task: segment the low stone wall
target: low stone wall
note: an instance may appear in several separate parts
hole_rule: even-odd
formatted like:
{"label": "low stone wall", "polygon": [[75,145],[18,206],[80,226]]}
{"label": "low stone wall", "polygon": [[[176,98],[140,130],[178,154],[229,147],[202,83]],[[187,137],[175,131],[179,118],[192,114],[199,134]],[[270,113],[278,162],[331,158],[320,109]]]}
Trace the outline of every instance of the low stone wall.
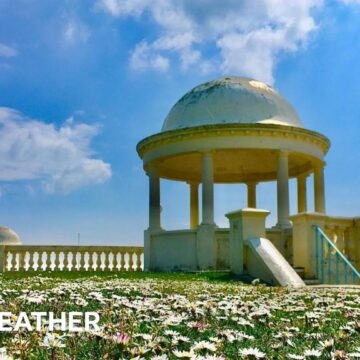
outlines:
{"label": "low stone wall", "polygon": [[55,246],[27,245],[0,245],[0,272],[27,271],[142,271],[143,267],[143,247],[111,246]]}
{"label": "low stone wall", "polygon": [[147,234],[151,237],[150,242],[150,268],[147,270],[154,271],[193,271],[197,268],[196,249],[196,240],[197,230],[178,230],[176,231],[164,231]]}

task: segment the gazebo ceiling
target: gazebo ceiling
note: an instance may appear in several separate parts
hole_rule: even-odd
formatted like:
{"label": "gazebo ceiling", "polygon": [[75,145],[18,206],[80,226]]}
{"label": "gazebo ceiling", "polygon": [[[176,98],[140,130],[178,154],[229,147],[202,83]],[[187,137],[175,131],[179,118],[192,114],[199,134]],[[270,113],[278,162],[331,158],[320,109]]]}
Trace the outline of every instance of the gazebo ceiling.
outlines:
{"label": "gazebo ceiling", "polygon": [[238,183],[252,181],[271,181],[277,179],[277,164],[279,151],[286,151],[289,155],[289,176],[294,177],[304,173],[310,172],[317,166],[323,163],[323,158],[328,150],[330,143],[326,137],[316,132],[301,128],[274,124],[221,124],[174,130],[153,135],[141,141],[137,148],[140,156],[143,160],[145,171],[155,166],[159,176],[163,178],[191,182],[201,182],[202,158],[204,152],[213,152],[214,181],[218,183]]}
{"label": "gazebo ceiling", "polygon": [[[254,181],[258,182],[275,180],[277,177],[277,167],[278,151],[271,149],[224,149],[213,152],[214,183],[238,183]],[[156,162],[156,166],[159,176],[163,178],[182,181],[193,182],[201,182],[202,162],[202,153],[198,152],[193,152],[166,157]],[[318,160],[300,153],[289,153],[289,176],[294,177],[312,170],[315,164]]]}

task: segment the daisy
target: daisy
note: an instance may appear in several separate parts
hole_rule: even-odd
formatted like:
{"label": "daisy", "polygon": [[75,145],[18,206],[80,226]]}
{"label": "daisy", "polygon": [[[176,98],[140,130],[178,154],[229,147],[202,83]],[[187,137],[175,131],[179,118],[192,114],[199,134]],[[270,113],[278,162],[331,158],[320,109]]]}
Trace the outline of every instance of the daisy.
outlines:
{"label": "daisy", "polygon": [[212,352],[216,352],[216,346],[212,343],[205,341],[199,341],[201,342],[196,342],[194,346],[190,349],[195,352],[196,351],[207,350]]}
{"label": "daisy", "polygon": [[312,358],[317,358],[321,356],[322,354],[323,353],[319,350],[313,349],[309,349],[311,350],[305,350],[304,355],[305,358],[309,357]]}
{"label": "daisy", "polygon": [[65,347],[65,345],[62,341],[65,336],[60,336],[59,334],[55,333],[49,333],[47,334],[46,334],[42,342],[39,343],[40,346],[48,348],[48,349],[63,348]]}
{"label": "daisy", "polygon": [[260,349],[254,348],[246,348],[240,350],[240,355],[245,359],[264,359],[266,356],[267,355],[259,350]]}

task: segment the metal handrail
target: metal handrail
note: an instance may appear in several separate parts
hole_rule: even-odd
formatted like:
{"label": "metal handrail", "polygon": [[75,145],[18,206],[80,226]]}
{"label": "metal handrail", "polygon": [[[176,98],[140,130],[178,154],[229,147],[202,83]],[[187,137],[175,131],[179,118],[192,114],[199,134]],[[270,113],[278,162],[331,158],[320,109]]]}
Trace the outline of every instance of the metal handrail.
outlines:
{"label": "metal handrail", "polygon": [[[325,283],[325,272],[327,269],[327,282],[330,283],[340,284],[342,283],[347,284],[349,280],[349,271],[351,278],[353,284],[357,281],[355,280],[360,281],[360,274],[357,270],[345,256],[341,252],[336,246],[328,237],[319,226],[315,225],[314,227],[315,233],[315,270],[317,278],[319,279],[321,283]],[[344,271],[344,275],[343,282],[341,282],[340,275],[340,263]],[[333,279],[332,262],[335,257],[335,279]],[[325,250],[327,251],[327,261],[326,263],[325,256]],[[326,249],[324,245],[327,245],[327,249]]]}

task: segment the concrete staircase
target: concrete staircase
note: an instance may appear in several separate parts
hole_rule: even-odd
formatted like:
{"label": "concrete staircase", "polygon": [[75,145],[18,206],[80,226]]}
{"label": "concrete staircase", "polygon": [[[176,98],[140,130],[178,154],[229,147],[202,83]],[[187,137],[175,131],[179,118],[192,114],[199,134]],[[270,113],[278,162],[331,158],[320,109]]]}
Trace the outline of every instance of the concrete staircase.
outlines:
{"label": "concrete staircase", "polygon": [[308,286],[316,285],[320,285],[322,283],[316,278],[306,278],[305,275],[304,268],[302,267],[296,267],[294,269],[299,276],[303,279],[304,283]]}

